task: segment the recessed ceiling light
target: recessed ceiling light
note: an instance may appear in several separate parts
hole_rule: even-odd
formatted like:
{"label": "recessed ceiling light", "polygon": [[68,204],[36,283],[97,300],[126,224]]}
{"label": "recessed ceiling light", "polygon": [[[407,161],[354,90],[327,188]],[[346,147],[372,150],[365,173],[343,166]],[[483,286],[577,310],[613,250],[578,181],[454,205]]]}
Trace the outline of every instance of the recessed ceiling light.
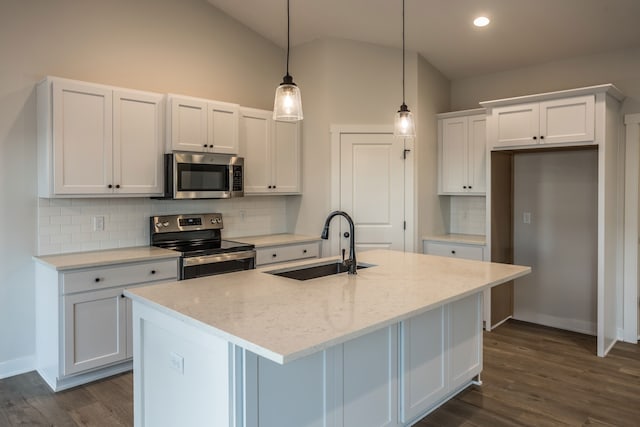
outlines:
{"label": "recessed ceiling light", "polygon": [[488,25],[490,23],[490,19],[484,16],[480,16],[480,17],[475,18],[473,22],[475,26],[480,27],[484,27]]}

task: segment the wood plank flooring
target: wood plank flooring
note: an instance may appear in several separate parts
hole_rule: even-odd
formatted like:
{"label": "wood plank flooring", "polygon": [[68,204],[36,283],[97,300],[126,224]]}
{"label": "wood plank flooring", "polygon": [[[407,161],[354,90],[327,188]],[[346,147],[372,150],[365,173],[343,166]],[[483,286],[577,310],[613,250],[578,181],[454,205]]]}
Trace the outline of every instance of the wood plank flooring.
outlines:
{"label": "wood plank flooring", "polygon": [[[483,387],[472,386],[416,424],[416,427],[449,426],[479,427],[524,426],[640,426],[640,345],[618,343],[606,358],[595,357],[596,340],[592,337],[516,321],[510,321],[484,336],[484,356]],[[132,396],[132,374],[124,374],[90,384],[54,394],[35,372],[0,380],[0,426],[69,426],[132,426],[133,413]]]}

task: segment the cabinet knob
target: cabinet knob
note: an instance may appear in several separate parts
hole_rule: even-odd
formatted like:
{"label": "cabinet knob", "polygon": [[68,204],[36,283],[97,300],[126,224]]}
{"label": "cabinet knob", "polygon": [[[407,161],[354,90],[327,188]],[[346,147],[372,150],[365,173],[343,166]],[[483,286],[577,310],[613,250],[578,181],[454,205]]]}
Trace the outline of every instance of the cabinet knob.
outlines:
{"label": "cabinet knob", "polygon": [[277,256],[276,252],[275,254],[274,252],[272,255],[273,258],[276,258]]}
{"label": "cabinet knob", "polygon": [[210,143],[209,148],[213,148],[213,144],[211,144]]}
{"label": "cabinet knob", "polygon": [[151,270],[150,274],[151,273],[153,275],[157,274],[156,273],[156,270]]}
{"label": "cabinet knob", "polygon": [[545,138],[544,137],[542,134],[540,137],[541,140]]}
{"label": "cabinet knob", "polygon": [[273,189],[276,189],[276,185],[273,185]]}
{"label": "cabinet knob", "polygon": [[268,185],[268,189],[271,189],[273,187],[270,185]]}
{"label": "cabinet knob", "polygon": [[533,139],[536,140],[537,140],[537,136],[533,136]]}
{"label": "cabinet knob", "polygon": [[463,186],[463,189],[467,189],[467,186]]}
{"label": "cabinet knob", "polygon": [[97,283],[101,281],[101,278],[97,277],[93,280]]}
{"label": "cabinet knob", "polygon": [[113,186],[114,185],[110,184],[108,186],[109,189],[113,188]]}
{"label": "cabinet knob", "polygon": [[204,144],[203,147],[206,148],[209,146],[206,144]]}
{"label": "cabinet knob", "polygon": [[120,187],[120,185],[118,184],[114,187],[117,189],[121,188]]}
{"label": "cabinet knob", "polygon": [[457,252],[455,250],[451,250],[451,253],[454,254]]}
{"label": "cabinet knob", "polygon": [[348,232],[344,232],[343,236],[346,238],[349,238],[350,237],[350,233]]}
{"label": "cabinet knob", "polygon": [[469,189],[472,189],[472,186],[468,186]]}
{"label": "cabinet knob", "polygon": [[121,298],[125,298],[125,296],[122,292],[121,297]]}
{"label": "cabinet knob", "polygon": [[303,253],[306,254],[307,252],[306,248],[305,250],[304,248]]}

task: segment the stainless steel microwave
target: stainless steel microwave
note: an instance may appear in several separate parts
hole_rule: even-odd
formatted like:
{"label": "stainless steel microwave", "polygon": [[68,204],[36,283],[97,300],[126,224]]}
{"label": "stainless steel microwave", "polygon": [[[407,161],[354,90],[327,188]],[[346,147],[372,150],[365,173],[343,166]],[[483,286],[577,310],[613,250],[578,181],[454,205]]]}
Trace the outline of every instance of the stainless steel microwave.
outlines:
{"label": "stainless steel microwave", "polygon": [[174,152],[165,155],[165,199],[220,199],[236,197],[242,197],[244,193],[244,158],[221,154],[203,153]]}

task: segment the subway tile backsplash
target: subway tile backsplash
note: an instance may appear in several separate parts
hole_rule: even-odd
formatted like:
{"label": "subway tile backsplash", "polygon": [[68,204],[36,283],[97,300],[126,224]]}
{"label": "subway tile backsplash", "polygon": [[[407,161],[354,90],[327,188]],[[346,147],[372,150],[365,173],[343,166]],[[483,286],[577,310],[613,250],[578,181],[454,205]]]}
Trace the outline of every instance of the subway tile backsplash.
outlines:
{"label": "subway tile backsplash", "polygon": [[473,196],[451,196],[450,203],[450,233],[455,234],[463,234],[484,235],[486,227],[485,220],[486,216],[485,197]]}
{"label": "subway tile backsplash", "polygon": [[[286,196],[271,196],[265,197],[249,196],[243,198],[224,200],[187,200],[183,201],[163,200],[155,200],[143,198],[101,199],[39,199],[38,208],[38,255],[44,255],[146,245],[149,245],[149,217],[154,215],[217,212],[222,213],[224,223],[223,238],[229,238],[252,235],[286,233]],[[104,218],[104,230],[96,229],[93,218]]]}

